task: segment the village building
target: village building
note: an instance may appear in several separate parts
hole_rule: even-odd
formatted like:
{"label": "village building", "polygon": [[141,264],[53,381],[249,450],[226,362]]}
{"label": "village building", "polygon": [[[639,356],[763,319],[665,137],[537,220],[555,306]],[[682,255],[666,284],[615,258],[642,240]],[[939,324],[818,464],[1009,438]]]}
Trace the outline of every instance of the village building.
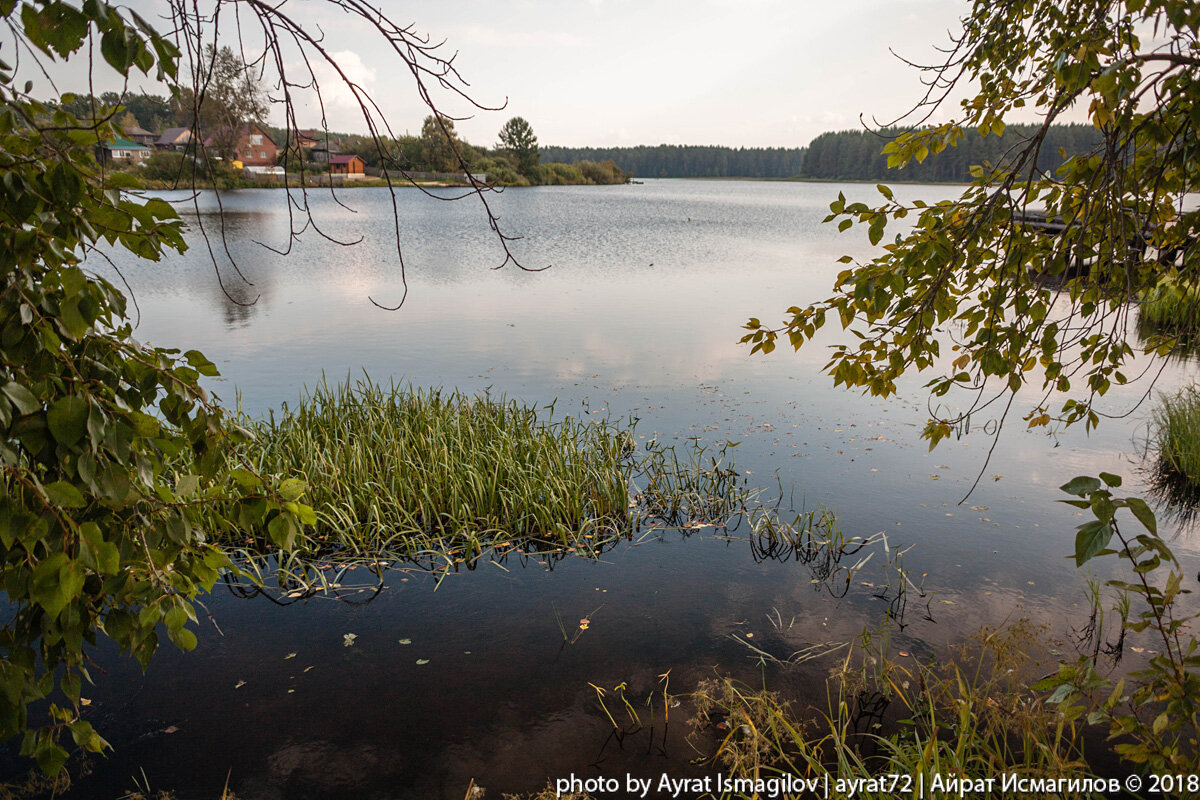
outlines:
{"label": "village building", "polygon": [[122,129],[126,139],[149,148],[154,147],[160,136],[135,125]]}
{"label": "village building", "polygon": [[167,129],[162,133],[154,144],[155,148],[161,150],[169,150],[182,152],[186,150],[191,141],[191,130],[186,127],[173,127]]}
{"label": "village building", "polygon": [[299,130],[294,133],[293,137],[295,145],[306,150],[310,150],[322,141],[323,137],[320,131],[311,129],[307,130]]}
{"label": "village building", "polygon": [[111,162],[138,163],[145,161],[152,152],[150,148],[127,139],[119,137],[112,141],[105,141],[96,147],[96,156],[99,161],[106,164]]}
{"label": "village building", "polygon": [[[242,127],[230,157],[249,167],[260,167],[275,166],[278,158],[278,149],[274,140],[257,125],[249,124]],[[211,149],[227,145],[226,137],[216,133],[206,138],[204,144],[206,148]]]}
{"label": "village building", "polygon": [[342,143],[340,139],[324,134],[316,144],[309,149],[310,160],[320,163],[331,163],[331,159],[341,153],[341,147]]}
{"label": "village building", "polygon": [[366,162],[358,155],[331,155],[329,162],[330,175],[342,175],[352,179],[365,177]]}

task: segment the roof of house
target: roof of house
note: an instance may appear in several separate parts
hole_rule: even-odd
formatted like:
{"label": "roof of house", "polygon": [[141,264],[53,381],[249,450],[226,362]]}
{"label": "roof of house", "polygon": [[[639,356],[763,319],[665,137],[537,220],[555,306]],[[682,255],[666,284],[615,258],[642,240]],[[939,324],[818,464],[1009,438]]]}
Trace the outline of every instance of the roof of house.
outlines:
{"label": "roof of house", "polygon": [[[276,144],[271,136],[259,126],[251,123],[242,125],[238,138],[239,140],[244,136],[250,135],[251,131],[259,133],[274,145]],[[228,129],[223,129],[208,136],[204,142],[205,146],[211,146],[219,133],[224,134]]]}
{"label": "roof of house", "polygon": [[136,136],[153,136],[154,134],[136,125],[133,125],[123,129],[123,131],[127,137]]}
{"label": "roof of house", "polygon": [[147,150],[150,148],[121,137],[117,137],[114,141],[104,141],[101,146],[109,150]]}
{"label": "roof of house", "polygon": [[354,159],[363,160],[359,155],[331,155],[329,163],[334,164],[350,164]]}
{"label": "roof of house", "polygon": [[190,138],[190,129],[186,127],[175,127],[166,129],[158,139],[158,143],[163,144],[173,144],[182,140],[187,142]]}

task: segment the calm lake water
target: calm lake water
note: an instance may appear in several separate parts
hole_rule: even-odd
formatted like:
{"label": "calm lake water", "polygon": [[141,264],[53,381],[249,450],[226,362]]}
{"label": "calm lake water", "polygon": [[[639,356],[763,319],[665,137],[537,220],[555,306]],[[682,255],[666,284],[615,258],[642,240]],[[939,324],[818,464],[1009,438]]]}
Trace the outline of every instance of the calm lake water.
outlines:
{"label": "calm lake water", "polygon": [[[408,188],[397,193],[398,229],[410,289],[402,311],[379,311],[403,297],[391,196],[384,189],[309,196],[320,233],[355,246],[338,246],[311,228],[282,257],[261,246],[289,249],[289,230],[305,221],[279,191],[244,191],[222,195],[223,218],[206,195],[185,256],[154,265],[117,261],[140,307],[139,340],[203,350],[222,370],[213,391],[255,415],[291,400],[320,380],[360,376],[508,395],[539,405],[557,399],[557,413],[636,416],[642,437],[717,444],[732,440],[738,470],[794,508],[828,506],[848,537],[886,533],[891,553],[909,547],[902,565],[926,592],[909,592],[906,613],[892,634],[893,648],[927,659],[986,625],[1024,616],[1047,626],[1069,652],[1071,628],[1085,622],[1084,578],[1072,565],[1076,510],[1054,503],[1066,479],[1103,470],[1124,475],[1129,493],[1141,492],[1146,408],[1103,423],[1096,432],[1027,433],[1016,408],[987,466],[993,419],[973,419],[970,432],[930,452],[918,436],[928,414],[919,376],[886,402],[833,388],[821,346],[753,358],[737,341],[746,318],[780,321],[786,308],[827,296],[843,253],[869,257],[866,238],[820,224],[837,192],[870,202],[873,186],[660,180],[633,186],[514,189],[489,199],[522,265],[547,271],[491,270],[505,259],[476,199],[447,202]],[[780,657],[815,643],[843,643],[882,623],[897,579],[881,546],[841,595],[796,559],[773,559],[709,530],[619,545],[598,561],[508,562],[451,575],[436,588],[428,575],[388,573],[386,590],[365,605],[321,599],[284,606],[219,590],[205,602],[220,631],[202,618],[198,650],[183,656],[164,646],[146,674],[105,648],[88,715],[116,748],[69,797],[115,797],[139,780],[188,798],[216,798],[225,782],[242,798],[462,798],[472,778],[496,797],[570,775],[701,775],[713,772],[685,740],[687,703],[651,726],[643,703],[669,670],[670,690],[683,693],[718,672],[779,689],[804,706],[824,707],[823,675],[843,652],[795,668],[764,665],[733,633]],[[648,726],[639,734],[617,739],[590,683],[609,688],[624,682]],[[1186,574],[1195,576],[1200,558],[1190,532],[1172,535]],[[1192,364],[1170,365],[1158,386],[1166,391],[1193,380]],[[955,188],[905,186],[896,194],[930,201],[955,196]],[[1121,414],[1136,404],[1140,390],[1112,390],[1108,410]],[[585,616],[591,625],[573,644],[563,643],[559,615],[570,629]],[[982,471],[978,489],[959,504]]]}

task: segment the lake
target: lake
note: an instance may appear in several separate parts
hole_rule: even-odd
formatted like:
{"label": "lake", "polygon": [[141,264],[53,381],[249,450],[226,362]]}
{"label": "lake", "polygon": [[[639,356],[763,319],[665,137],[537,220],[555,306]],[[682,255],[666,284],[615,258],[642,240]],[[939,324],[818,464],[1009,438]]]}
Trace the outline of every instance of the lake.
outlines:
{"label": "lake", "polygon": [[[568,776],[701,776],[715,771],[686,740],[687,700],[651,725],[645,703],[669,671],[669,692],[685,694],[701,679],[723,673],[780,690],[800,708],[825,706],[824,676],[844,650],[790,668],[762,660],[745,642],[781,658],[812,645],[837,646],[881,625],[895,604],[897,553],[914,584],[902,616],[893,620],[892,646],[914,658],[930,658],[985,626],[1020,617],[1042,623],[1069,653],[1072,628],[1086,623],[1085,577],[1072,566],[1076,510],[1054,502],[1068,478],[1103,470],[1124,475],[1128,494],[1142,492],[1147,404],[1092,431],[1027,432],[1015,408],[989,462],[995,420],[984,415],[931,453],[919,435],[928,415],[922,375],[906,378],[898,397],[880,400],[837,389],[821,371],[834,331],[803,351],[751,356],[738,340],[748,317],[779,322],[787,308],[827,297],[844,253],[869,258],[866,236],[821,223],[837,193],[872,202],[873,186],[810,183],[650,180],[637,186],[516,188],[488,198],[518,260],[533,273],[508,264],[476,197],[449,203],[450,190],[399,190],[367,189],[309,195],[314,223],[294,242],[288,231],[305,227],[304,200],[275,191],[244,191],[201,196],[185,255],[152,265],[114,256],[138,306],[138,340],[203,351],[223,372],[210,388],[254,416],[297,398],[306,386],[355,376],[502,394],[578,416],[637,417],[637,435],[668,442],[737,443],[730,451],[746,479],[793,509],[829,507],[847,536],[887,536],[841,566],[873,553],[845,587],[796,558],[775,558],[713,528],[624,542],[595,561],[509,558],[435,580],[421,573],[387,572],[384,590],[364,603],[323,598],[284,604],[218,589],[204,604],[197,650],[184,656],[164,645],[146,673],[103,646],[87,716],[115,747],[67,797],[115,797],[138,781],[182,798],[216,798],[227,781],[240,798],[462,798],[472,779],[494,797]],[[591,683],[609,690],[621,684],[647,724],[640,733],[617,737]],[[1196,575],[1200,553],[1189,530],[1169,534],[1187,575]],[[1115,387],[1104,400],[1115,415],[1134,408],[1145,387]],[[897,196],[932,201],[957,196],[955,186],[899,186]],[[1164,392],[1193,381],[1196,366],[1173,361],[1158,383]],[[573,643],[564,641],[559,620],[570,630],[585,617],[591,624]],[[404,298],[396,234],[409,288],[402,310],[379,310]],[[112,268],[95,258],[93,269],[116,280]],[[608,710],[626,713],[610,693]]]}

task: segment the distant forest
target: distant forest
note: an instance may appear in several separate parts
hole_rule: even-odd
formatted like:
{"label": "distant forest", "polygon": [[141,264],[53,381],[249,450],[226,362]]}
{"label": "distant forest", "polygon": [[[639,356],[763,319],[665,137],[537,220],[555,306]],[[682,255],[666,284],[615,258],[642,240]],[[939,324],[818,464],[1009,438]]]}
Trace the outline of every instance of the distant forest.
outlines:
{"label": "distant forest", "polygon": [[[958,144],[919,163],[912,162],[902,170],[887,170],[887,157],[880,152],[888,141],[900,133],[900,129],[873,131],[854,130],[821,134],[810,143],[805,157],[803,175],[808,178],[839,180],[898,180],[922,182],[969,182],[969,167],[988,163],[994,166],[1002,164],[1010,151],[1016,149],[1038,129],[1037,125],[1009,125],[1002,135],[982,137],[973,129],[967,129]],[[1093,149],[1101,143],[1101,133],[1091,125],[1051,125],[1037,163],[1040,169],[1051,174],[1067,157]]]}
{"label": "distant forest", "polygon": [[[544,160],[567,163],[613,160],[621,169],[638,177],[690,177],[803,178],[837,180],[940,182],[969,182],[969,168],[986,162],[995,165],[1002,163],[1007,153],[1036,131],[1036,125],[1009,125],[1003,135],[983,137],[969,128],[957,146],[900,170],[887,170],[887,159],[880,151],[901,129],[875,131],[853,130],[824,133],[814,139],[807,148],[741,148],[669,145],[605,148],[540,147]],[[1051,173],[1069,156],[1090,150],[1100,144],[1100,134],[1092,125],[1052,125],[1039,159],[1039,168]]]}
{"label": "distant forest", "polygon": [[734,148],[715,146],[691,146],[669,145],[605,148],[568,148],[542,145],[540,151],[544,160],[572,164],[585,160],[597,162],[612,160],[625,172],[632,171],[636,177],[723,177],[784,178],[800,176],[805,152],[803,148]]}

